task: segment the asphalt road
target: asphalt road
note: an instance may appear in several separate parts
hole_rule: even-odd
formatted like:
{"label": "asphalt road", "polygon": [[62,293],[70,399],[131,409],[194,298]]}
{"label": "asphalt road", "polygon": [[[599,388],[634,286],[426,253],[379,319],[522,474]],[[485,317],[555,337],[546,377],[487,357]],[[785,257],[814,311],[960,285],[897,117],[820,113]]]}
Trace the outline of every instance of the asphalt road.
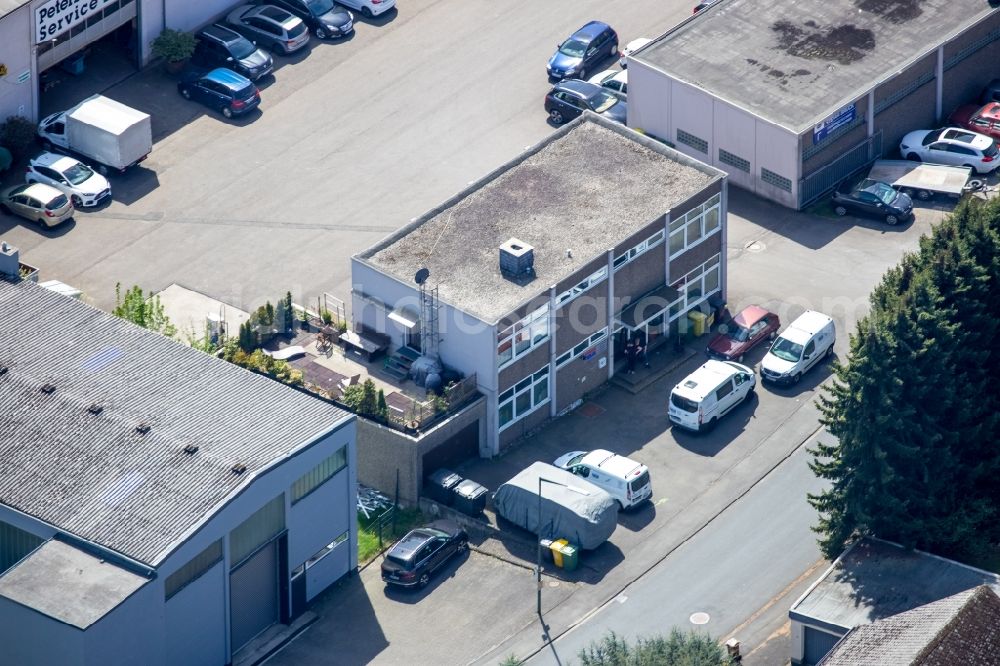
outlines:
{"label": "asphalt road", "polygon": [[638,0],[610,3],[593,0],[518,0],[500,3],[483,0],[400,0],[397,11],[375,21],[358,20],[355,36],[342,42],[318,43],[291,58],[276,57],[277,72],[272,82],[263,82],[261,111],[231,122],[177,95],[174,82],[155,67],[112,89],[115,98],[151,113],[156,144],[150,158],[133,172],[111,180],[116,201],[101,211],[80,214],[75,226],[44,234],[11,218],[0,218],[0,236],[20,247],[26,259],[43,269],[43,279],[58,279],[83,289],[88,301],[107,310],[114,304],[114,283],[135,283],[155,292],[175,282],[246,309],[291,290],[297,302],[312,302],[323,291],[350,300],[350,257],[446,199],[552,132],[541,104],[548,87],[544,66],[556,44],[590,19],[602,18],[619,30],[622,46],[634,37],[658,34],[691,13],[691,0]]}
{"label": "asphalt road", "polygon": [[[611,631],[630,639],[668,633],[671,627],[702,630],[722,639],[743,623],[737,635],[744,645],[757,646],[767,638],[773,625],[784,623],[790,603],[785,595],[775,600],[777,593],[801,585],[802,572],[813,569],[822,558],[810,527],[817,516],[806,500],[806,493],[818,492],[826,486],[806,466],[810,458],[803,445],[745,495],[633,584],[553,644],[560,660],[545,649],[527,663],[534,665],[573,663],[581,649]],[[707,613],[708,621],[695,626],[690,619],[695,613]],[[753,623],[742,622],[753,615]]]}

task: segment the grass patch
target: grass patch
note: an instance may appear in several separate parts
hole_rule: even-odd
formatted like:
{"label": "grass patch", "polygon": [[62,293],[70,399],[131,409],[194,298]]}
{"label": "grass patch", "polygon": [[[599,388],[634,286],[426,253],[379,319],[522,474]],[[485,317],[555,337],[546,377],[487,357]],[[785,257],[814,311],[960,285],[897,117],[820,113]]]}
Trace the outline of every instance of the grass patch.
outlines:
{"label": "grass patch", "polygon": [[383,548],[387,548],[399,538],[404,535],[410,530],[424,522],[424,518],[419,508],[403,509],[397,507],[395,515],[395,530],[392,523],[384,526],[382,532],[382,548],[380,548],[378,530],[374,520],[374,516],[370,519],[366,518],[362,512],[358,511],[358,555],[359,565],[367,564],[379,554]]}

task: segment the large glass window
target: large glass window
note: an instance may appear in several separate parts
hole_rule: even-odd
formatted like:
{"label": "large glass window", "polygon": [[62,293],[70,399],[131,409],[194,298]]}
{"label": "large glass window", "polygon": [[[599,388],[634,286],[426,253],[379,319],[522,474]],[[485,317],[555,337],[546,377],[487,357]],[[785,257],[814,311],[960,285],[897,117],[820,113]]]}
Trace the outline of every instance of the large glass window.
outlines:
{"label": "large glass window", "polygon": [[604,280],[608,274],[607,266],[603,266],[597,271],[573,287],[563,292],[556,297],[557,305],[562,305],[572,300],[587,290]]}
{"label": "large glass window", "polygon": [[650,249],[656,246],[664,240],[664,231],[660,230],[648,238],[637,245],[627,250],[613,260],[614,269],[617,271],[623,266]]}
{"label": "large glass window", "polygon": [[210,545],[199,554],[165,579],[164,595],[165,599],[169,599],[186,586],[208,571],[223,558],[223,546],[221,539]]}
{"label": "large glass window", "polygon": [[689,248],[697,244],[720,229],[721,194],[716,194],[703,204],[672,220],[669,226],[670,230],[670,254],[672,258]]}
{"label": "large glass window", "polygon": [[499,398],[498,419],[499,429],[503,430],[508,425],[522,418],[547,402],[549,398],[549,366],[547,365],[538,371],[524,378],[513,387],[500,394]]}
{"label": "large glass window", "polygon": [[721,254],[717,254],[706,262],[690,272],[681,280],[672,285],[680,294],[679,298],[670,305],[668,312],[669,319],[673,321],[713,294],[719,291],[721,279]]}
{"label": "large glass window", "polygon": [[549,335],[549,308],[546,304],[521,320],[501,331],[498,337],[497,353],[499,366],[503,367],[517,358],[527,353],[548,339]]}
{"label": "large glass window", "polygon": [[347,466],[347,447],[344,446],[294,482],[292,489],[292,503],[294,504]]}
{"label": "large glass window", "polygon": [[574,348],[558,356],[556,362],[557,368],[565,365],[582,354],[588,349],[606,339],[608,332],[608,328],[603,328],[577,344]]}

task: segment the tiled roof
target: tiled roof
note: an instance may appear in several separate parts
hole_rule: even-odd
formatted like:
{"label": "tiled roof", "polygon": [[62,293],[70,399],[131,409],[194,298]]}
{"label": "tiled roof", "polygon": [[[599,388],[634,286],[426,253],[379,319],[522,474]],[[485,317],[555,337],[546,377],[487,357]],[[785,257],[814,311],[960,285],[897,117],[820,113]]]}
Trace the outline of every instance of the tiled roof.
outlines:
{"label": "tiled roof", "polygon": [[842,635],[852,628],[901,613],[985,584],[1000,592],[1000,576],[950,560],[916,550],[908,550],[898,545],[875,538],[862,538],[853,544],[792,607],[789,612],[791,619],[809,624],[827,625],[829,630]]}
{"label": "tiled roof", "polygon": [[[8,369],[0,372],[0,502],[64,530],[151,565],[160,562],[188,532],[261,471],[350,418],[349,414],[326,403],[29,282],[13,284],[0,280],[0,365]],[[231,471],[237,463],[247,467],[241,475]],[[150,426],[147,433],[136,430],[140,423]],[[198,447],[194,454],[183,451],[189,445]],[[89,410],[92,404],[101,407],[96,415]],[[55,390],[43,392],[46,383]]]}
{"label": "tiled roof", "polygon": [[821,666],[950,666],[959,665],[994,666],[1000,663],[1000,599],[990,587],[984,585],[926,605],[858,627],[845,636],[821,662]]}

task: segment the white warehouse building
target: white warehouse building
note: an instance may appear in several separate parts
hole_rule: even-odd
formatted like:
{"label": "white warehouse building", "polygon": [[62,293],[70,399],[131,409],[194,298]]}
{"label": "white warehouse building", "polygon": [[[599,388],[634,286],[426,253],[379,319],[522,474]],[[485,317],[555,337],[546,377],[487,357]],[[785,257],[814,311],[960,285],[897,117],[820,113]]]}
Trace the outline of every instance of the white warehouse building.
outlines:
{"label": "white warehouse building", "polygon": [[727,172],[733,184],[795,209],[813,202],[847,176],[880,157],[893,153],[905,132],[938,127],[955,107],[975,100],[986,83],[1000,73],[1000,10],[985,0],[923,0],[919,2],[882,2],[871,0],[800,0],[790,3],[763,3],[756,0],[724,0],[695,14],[630,57],[627,125],[674,145],[678,150]]}
{"label": "white warehouse building", "polygon": [[28,282],[0,281],[0,663],[22,666],[71,665],[216,666],[233,663],[240,649],[292,622],[321,591],[357,567],[355,417],[327,403]]}

